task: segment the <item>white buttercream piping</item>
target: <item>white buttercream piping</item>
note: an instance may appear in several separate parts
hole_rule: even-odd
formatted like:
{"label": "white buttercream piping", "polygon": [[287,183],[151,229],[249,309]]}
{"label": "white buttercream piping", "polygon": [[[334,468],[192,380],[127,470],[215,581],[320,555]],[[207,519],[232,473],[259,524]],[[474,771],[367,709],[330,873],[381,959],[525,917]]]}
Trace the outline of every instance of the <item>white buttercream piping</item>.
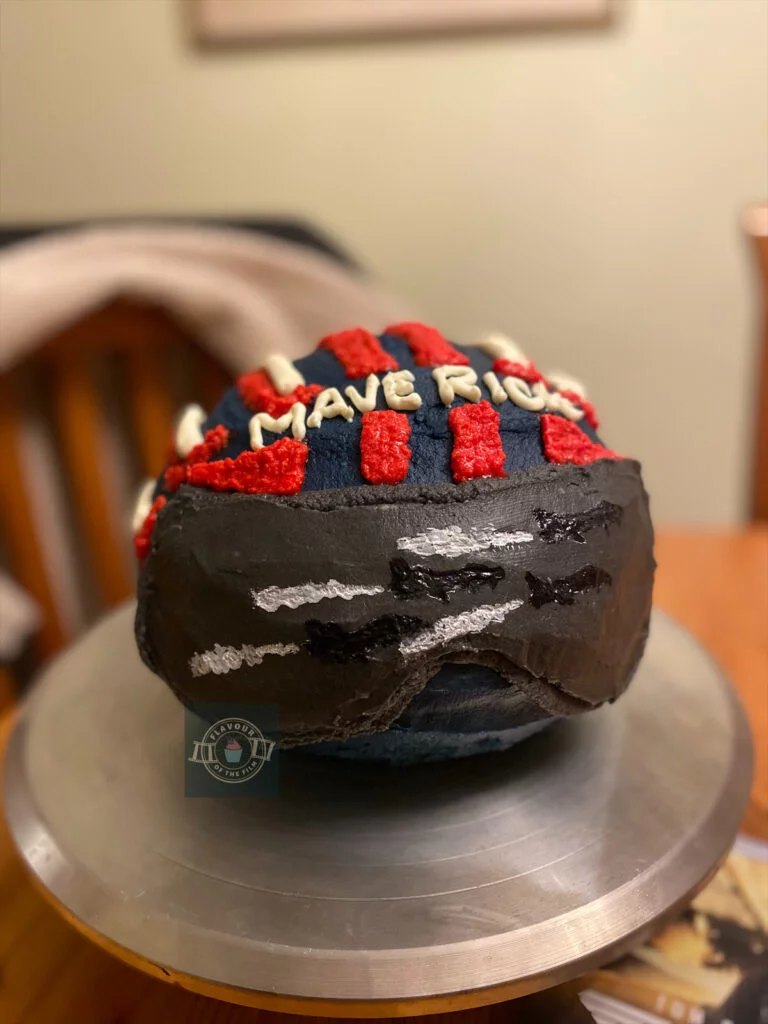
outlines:
{"label": "white buttercream piping", "polygon": [[299,386],[305,384],[305,379],[290,360],[281,355],[273,354],[265,359],[264,368],[276,390],[282,395],[289,395]]}
{"label": "white buttercream piping", "polygon": [[545,387],[539,382],[532,387],[522,379],[512,376],[507,376],[503,378],[502,384],[513,403],[524,409],[531,411],[541,411],[546,407],[547,399],[547,392]]}
{"label": "white buttercream piping", "polygon": [[455,399],[456,394],[472,402],[479,402],[481,398],[481,392],[477,384],[477,375],[475,370],[468,366],[456,365],[445,365],[433,368],[432,375],[437,384],[440,399],[446,406],[450,406]]}
{"label": "white buttercream piping", "polygon": [[385,399],[389,408],[399,411],[414,411],[420,407],[422,400],[420,395],[415,392],[413,383],[415,378],[412,372],[408,370],[389,371],[383,379],[382,383]]}
{"label": "white buttercream piping", "polygon": [[505,335],[498,332],[493,332],[485,335],[476,341],[470,342],[470,346],[479,348],[494,359],[506,359],[512,362],[517,362],[527,366],[531,361],[514,341]]}
{"label": "white buttercream piping", "polygon": [[132,518],[132,529],[134,534],[137,534],[141,529],[152,506],[152,497],[155,487],[155,479],[148,479],[142,484],[138,494]]}
{"label": "white buttercream piping", "polygon": [[175,434],[175,449],[180,458],[186,458],[194,447],[202,443],[204,439],[201,427],[207,416],[206,412],[198,404],[192,404],[185,407],[178,421]]}
{"label": "white buttercream piping", "polygon": [[500,404],[504,402],[508,399],[508,395],[502,386],[494,372],[488,371],[483,376],[483,380],[490,393],[492,401],[496,404]]}
{"label": "white buttercream piping", "polygon": [[587,390],[585,385],[579,380],[560,370],[556,370],[546,375],[548,381],[559,391],[571,391],[578,395],[583,399],[587,399]]}
{"label": "white buttercream piping", "polygon": [[316,428],[320,426],[323,419],[329,419],[341,416],[348,421],[354,417],[354,411],[344,400],[339,390],[334,387],[323,389],[316,397],[312,413],[307,417],[306,424],[309,428]]}
{"label": "white buttercream piping", "polygon": [[262,428],[274,433],[284,433],[290,425],[294,439],[302,441],[306,435],[306,408],[302,402],[295,402],[287,413],[276,419],[266,413],[256,413],[249,421],[249,435],[251,449],[257,449],[263,447]]}
{"label": "white buttercream piping", "polygon": [[350,385],[345,388],[345,392],[349,399],[359,412],[364,413],[372,411],[375,409],[380,382],[378,377],[372,373],[366,379],[366,388],[364,397],[360,395],[354,385]]}

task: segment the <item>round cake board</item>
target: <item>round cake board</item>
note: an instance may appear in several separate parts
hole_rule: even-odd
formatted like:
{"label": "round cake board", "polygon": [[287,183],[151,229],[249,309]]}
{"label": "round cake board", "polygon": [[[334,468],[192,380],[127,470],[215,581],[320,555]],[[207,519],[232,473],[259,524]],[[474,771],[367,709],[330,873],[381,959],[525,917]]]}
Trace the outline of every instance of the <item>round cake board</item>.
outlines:
{"label": "round cake board", "polygon": [[133,607],[124,607],[107,618],[47,669],[22,712],[7,749],[5,804],[9,826],[22,857],[46,894],[73,923],[101,945],[144,969],[199,992],[258,1007],[339,1016],[409,1015],[495,1002],[573,978],[632,948],[697,891],[727,853],[747,803],[751,777],[750,732],[737,698],[704,651],[672,621],[655,613],[647,653],[627,694],[614,705],[552,727],[508,752],[400,769],[295,754],[279,755],[279,798],[185,798],[184,715],[169,689],[140,663],[132,636]]}

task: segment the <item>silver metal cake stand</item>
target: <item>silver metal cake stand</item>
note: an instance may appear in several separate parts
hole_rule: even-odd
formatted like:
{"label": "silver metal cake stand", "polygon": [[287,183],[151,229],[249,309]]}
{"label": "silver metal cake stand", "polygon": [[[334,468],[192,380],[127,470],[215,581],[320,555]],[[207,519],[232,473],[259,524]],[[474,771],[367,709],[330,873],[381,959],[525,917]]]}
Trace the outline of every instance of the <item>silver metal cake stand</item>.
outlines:
{"label": "silver metal cake stand", "polygon": [[24,709],[7,750],[5,807],[20,854],[48,896],[77,927],[127,961],[196,991],[256,1006],[338,1016],[406,1015],[494,1002],[572,978],[630,948],[694,893],[727,853],[748,799],[751,774],[751,738],[740,704],[712,662],[688,635],[657,613],[647,653],[630,691],[618,703],[575,721],[555,725],[510,752],[404,770],[301,756],[281,757],[279,799],[197,799],[184,797],[183,713],[167,687],[142,666],[134,647],[130,606],[103,621],[47,671]]}

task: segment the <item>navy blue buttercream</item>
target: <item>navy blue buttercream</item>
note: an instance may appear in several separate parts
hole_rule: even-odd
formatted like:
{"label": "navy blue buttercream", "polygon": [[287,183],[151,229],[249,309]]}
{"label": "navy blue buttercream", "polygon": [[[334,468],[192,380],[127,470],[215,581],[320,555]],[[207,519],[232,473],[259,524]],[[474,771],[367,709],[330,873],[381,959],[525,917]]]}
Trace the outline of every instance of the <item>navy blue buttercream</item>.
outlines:
{"label": "navy blue buttercream", "polygon": [[[384,334],[379,339],[383,348],[397,360],[400,369],[409,369],[414,375],[414,388],[423,401],[419,410],[407,413],[411,428],[410,444],[412,455],[405,485],[449,483],[453,481],[450,464],[453,438],[448,424],[448,408],[441,401],[431,367],[417,367],[408,345],[399,338]],[[317,490],[365,485],[360,466],[360,436],[362,416],[356,409],[350,422],[341,417],[324,420],[319,428],[307,429],[306,442],[309,448],[303,490]],[[523,409],[509,400],[494,406],[500,417],[500,432],[506,456],[505,470],[508,475],[546,463],[541,435],[540,414]],[[227,392],[205,422],[204,431],[223,424],[230,432],[230,443],[216,458],[235,457],[250,447],[248,424],[253,412],[244,404],[235,386]],[[361,395],[365,395],[365,378],[348,378],[341,364],[330,351],[319,349],[294,364],[307,383],[338,388],[343,396],[347,385],[354,385]],[[456,349],[467,354],[472,368],[476,370],[483,399],[490,401],[490,396],[482,380],[483,374],[492,369],[493,359],[477,348],[454,345]],[[577,425],[593,440],[599,440],[594,430],[582,419]],[[381,386],[377,395],[377,409],[388,409]],[[263,433],[266,445],[285,435],[271,434],[266,428]],[[451,407],[466,403],[458,396]]]}

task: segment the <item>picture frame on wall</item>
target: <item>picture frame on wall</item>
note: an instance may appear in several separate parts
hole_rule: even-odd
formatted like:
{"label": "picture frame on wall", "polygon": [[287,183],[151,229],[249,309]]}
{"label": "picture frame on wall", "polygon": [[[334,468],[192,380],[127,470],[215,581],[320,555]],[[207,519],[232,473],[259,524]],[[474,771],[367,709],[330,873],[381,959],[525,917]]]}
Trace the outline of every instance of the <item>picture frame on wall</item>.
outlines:
{"label": "picture frame on wall", "polygon": [[194,33],[201,42],[215,44],[322,39],[329,38],[391,36],[430,33],[598,24],[608,21],[613,0],[192,0]]}

